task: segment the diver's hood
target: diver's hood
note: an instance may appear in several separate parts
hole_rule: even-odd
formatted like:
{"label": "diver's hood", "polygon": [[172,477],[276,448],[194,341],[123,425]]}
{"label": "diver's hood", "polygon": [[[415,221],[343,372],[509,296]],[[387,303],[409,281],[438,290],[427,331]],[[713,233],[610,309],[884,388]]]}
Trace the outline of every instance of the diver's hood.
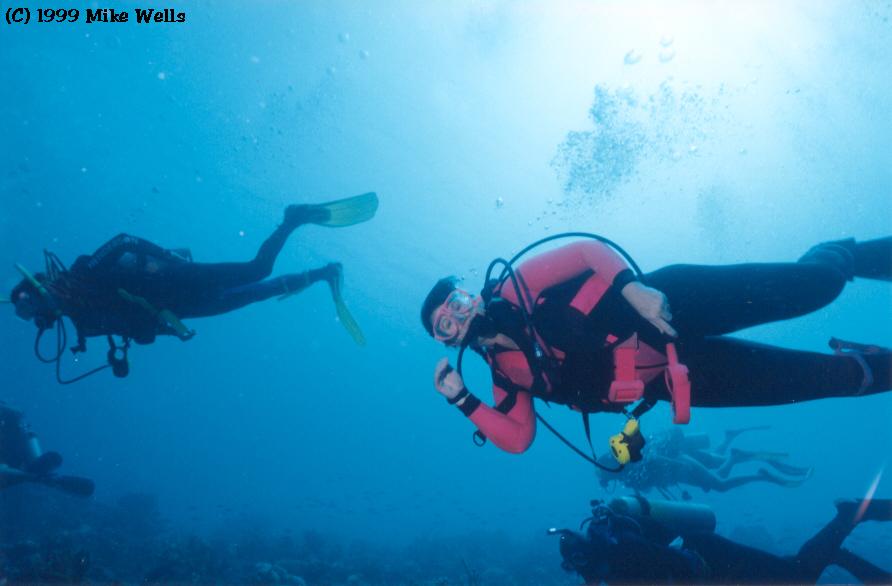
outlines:
{"label": "diver's hood", "polygon": [[605,526],[603,532],[599,526],[594,531],[591,526],[584,537],[574,532],[562,539],[560,550],[563,560],[562,567],[567,570],[578,572],[586,581],[599,583],[607,578],[610,572],[610,564],[609,559],[610,549],[616,542],[610,538]]}
{"label": "diver's hood", "polygon": [[15,308],[17,316],[27,321],[33,321],[39,329],[46,329],[53,326],[57,318],[55,308],[28,279],[23,279],[13,290],[10,301]]}

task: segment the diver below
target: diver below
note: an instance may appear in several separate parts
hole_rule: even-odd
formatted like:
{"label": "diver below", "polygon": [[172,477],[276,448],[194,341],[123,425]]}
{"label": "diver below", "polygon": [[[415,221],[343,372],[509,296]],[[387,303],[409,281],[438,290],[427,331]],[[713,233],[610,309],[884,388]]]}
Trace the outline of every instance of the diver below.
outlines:
{"label": "diver below", "polygon": [[[560,548],[564,569],[577,572],[590,584],[815,584],[829,565],[840,566],[865,584],[890,584],[891,573],[842,546],[846,539],[862,521],[892,522],[892,502],[888,499],[844,500],[836,501],[836,515],[792,556],[782,556],[734,542],[715,533],[715,517],[710,509],[702,505],[647,500],[641,497],[622,497],[605,504],[593,500],[593,516],[586,520],[587,528],[584,534],[564,529],[551,529],[548,533],[561,536]],[[673,543],[679,536],[680,545]]]}
{"label": "diver below", "polygon": [[36,435],[24,421],[23,414],[0,401],[0,490],[14,485],[26,483],[37,483],[52,487],[73,495],[85,497],[91,496],[94,491],[94,482],[86,478],[54,474],[55,470],[62,465],[62,456],[57,452],[43,452]]}
{"label": "diver below", "polygon": [[[726,266],[672,265],[644,275],[622,249],[599,236],[590,235],[593,240],[581,240],[541,253],[513,268],[513,262],[534,244],[509,261],[498,259],[490,266],[505,265],[501,278],[489,279],[480,296],[459,289],[455,278],[440,279],[427,296],[421,310],[422,325],[431,336],[447,346],[472,349],[486,360],[492,373],[495,408],[484,404],[466,388],[460,373],[444,357],[434,368],[434,387],[477,426],[478,432],[506,451],[519,454],[528,448],[534,439],[537,416],[531,398],[567,405],[585,414],[597,412],[623,412],[631,417],[620,444],[637,434],[637,417],[659,401],[672,401],[675,423],[687,423],[690,407],[735,407],[781,405],[832,397],[852,397],[884,392],[892,388],[892,350],[832,340],[834,355],[783,348],[726,336],[742,329],[805,315],[829,305],[855,277],[892,281],[892,237],[859,242],[851,239],[817,244],[796,262],[735,264]],[[630,457],[613,447],[620,464]]]}
{"label": "diver below", "polygon": [[[730,446],[740,435],[748,431],[766,429],[766,426],[725,430],[725,440],[715,448],[711,448],[709,435],[705,433],[685,433],[680,426],[673,426],[649,438],[646,447],[642,452],[642,460],[633,467],[625,467],[617,474],[610,469],[612,455],[606,452],[599,459],[605,468],[596,470],[601,487],[607,489],[615,482],[633,490],[638,494],[656,490],[666,499],[678,500],[672,489],[684,485],[699,488],[705,492],[711,491],[724,492],[755,482],[765,482],[789,488],[800,486],[811,476],[812,468],[796,466],[787,462],[788,454],[774,451],[754,451],[735,448]],[[752,462],[760,466],[755,473],[736,475],[730,474],[737,466]],[[682,490],[680,497],[685,500],[692,499],[687,490]]]}
{"label": "diver below", "polygon": [[[185,341],[195,334],[179,320],[218,315],[276,296],[283,299],[323,280],[329,285],[340,321],[358,344],[364,344],[364,336],[346,308],[341,297],[342,267],[338,262],[304,272],[270,278],[275,260],[293,231],[306,223],[338,228],[370,220],[377,210],[378,200],[375,192],[323,204],[287,206],[282,223],[261,245],[254,259],[248,262],[194,263],[188,250],[169,250],[137,237],[121,234],[109,241],[92,255],[79,257],[68,270],[53,253],[46,253],[47,273],[32,274],[19,265],[23,278],[12,291],[10,299],[19,318],[34,321],[39,331],[35,352],[42,334],[56,323],[59,334],[55,356],[40,360],[55,363],[59,382],[73,382],[109,365],[117,376],[126,376],[129,369],[126,354],[131,340],[139,344],[152,344],[158,335],[174,335]],[[88,337],[107,336],[109,345],[108,364],[69,381],[63,381],[59,373],[59,360],[67,345],[63,317],[68,317],[76,328],[78,342],[71,352],[84,352]],[[111,336],[121,336],[124,342],[118,346]]]}

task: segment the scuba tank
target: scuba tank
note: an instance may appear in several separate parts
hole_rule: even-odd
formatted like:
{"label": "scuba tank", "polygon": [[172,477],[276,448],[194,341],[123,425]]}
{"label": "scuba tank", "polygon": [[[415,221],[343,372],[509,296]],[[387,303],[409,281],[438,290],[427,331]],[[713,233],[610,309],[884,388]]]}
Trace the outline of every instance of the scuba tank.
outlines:
{"label": "scuba tank", "polygon": [[614,513],[632,518],[641,523],[653,522],[662,526],[671,533],[675,535],[698,532],[714,532],[716,525],[715,513],[706,505],[692,503],[660,500],[652,500],[639,496],[616,497],[606,504]]}

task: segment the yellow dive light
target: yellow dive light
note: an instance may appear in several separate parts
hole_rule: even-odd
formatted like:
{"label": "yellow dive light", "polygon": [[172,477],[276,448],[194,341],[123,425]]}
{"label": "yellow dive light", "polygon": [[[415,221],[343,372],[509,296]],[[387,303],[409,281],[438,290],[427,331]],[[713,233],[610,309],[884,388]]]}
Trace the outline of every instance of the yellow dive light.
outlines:
{"label": "yellow dive light", "polygon": [[645,444],[644,437],[641,435],[638,420],[634,418],[629,418],[623,429],[620,433],[610,437],[609,443],[613,454],[616,460],[622,465],[628,464],[630,462],[636,462],[642,459],[641,451]]}

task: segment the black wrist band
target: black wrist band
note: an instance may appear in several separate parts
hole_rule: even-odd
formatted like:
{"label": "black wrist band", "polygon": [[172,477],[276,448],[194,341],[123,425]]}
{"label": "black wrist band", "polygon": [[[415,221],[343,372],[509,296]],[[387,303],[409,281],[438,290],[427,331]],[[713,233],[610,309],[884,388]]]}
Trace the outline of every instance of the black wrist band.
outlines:
{"label": "black wrist band", "polygon": [[481,400],[474,396],[469,394],[467,398],[462,404],[458,406],[459,409],[464,415],[469,417],[481,404]]}
{"label": "black wrist band", "polygon": [[634,272],[630,269],[626,269],[617,274],[613,281],[613,287],[620,291],[627,285],[632,282],[638,281],[638,279]]}
{"label": "black wrist band", "polygon": [[462,389],[455,397],[447,399],[447,402],[451,405],[455,404],[465,397],[471,394],[466,388],[462,388]]}

